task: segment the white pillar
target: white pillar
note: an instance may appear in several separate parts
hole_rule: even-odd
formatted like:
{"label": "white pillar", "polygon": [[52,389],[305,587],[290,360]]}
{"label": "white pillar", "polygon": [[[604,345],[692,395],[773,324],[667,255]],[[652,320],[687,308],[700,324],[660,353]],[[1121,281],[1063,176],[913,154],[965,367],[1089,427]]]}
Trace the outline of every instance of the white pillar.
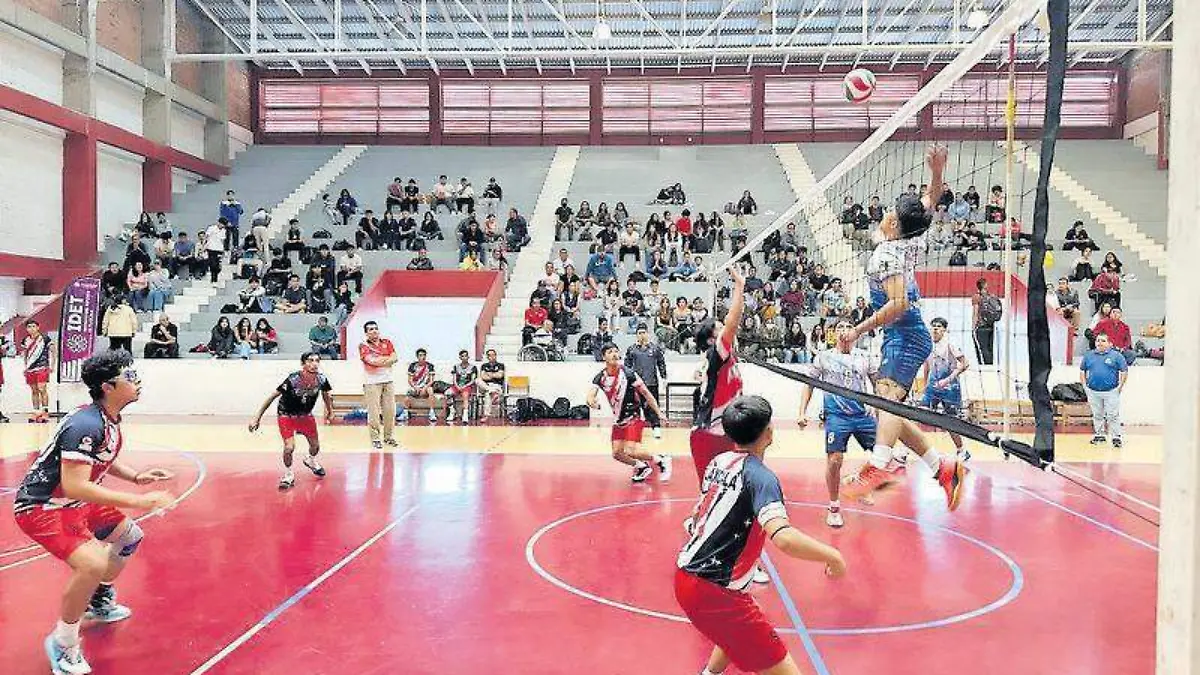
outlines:
{"label": "white pillar", "polygon": [[1166,346],[1170,370],[1165,389],[1165,431],[1162,467],[1162,513],[1158,586],[1157,675],[1200,675],[1200,585],[1196,584],[1200,554],[1200,354],[1200,304],[1193,285],[1195,261],[1200,258],[1200,232],[1195,223],[1200,210],[1200,167],[1195,154],[1200,145],[1200,2],[1175,2],[1171,91],[1168,266],[1166,299],[1168,335]]}

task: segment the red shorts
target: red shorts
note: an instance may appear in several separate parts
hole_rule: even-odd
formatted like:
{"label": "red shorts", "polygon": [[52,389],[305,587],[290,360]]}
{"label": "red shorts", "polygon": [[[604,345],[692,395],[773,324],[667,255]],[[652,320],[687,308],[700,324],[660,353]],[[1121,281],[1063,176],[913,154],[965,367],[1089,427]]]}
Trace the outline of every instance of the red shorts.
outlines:
{"label": "red shorts", "polygon": [[735,450],[735,445],[728,437],[704,428],[694,428],[690,436],[690,449],[698,479],[702,482],[704,473],[709,463],[718,455]]}
{"label": "red shorts", "polygon": [[611,440],[637,443],[641,443],[646,421],[640,418],[636,418],[623,425],[613,425],[611,433]]}
{"label": "red shorts", "polygon": [[678,569],[675,576],[675,594],[680,607],[696,629],[725,652],[735,666],[747,672],[755,673],[771,668],[785,659],[788,654],[786,646],[750,595],[724,588]]}
{"label": "red shorts", "polygon": [[33,386],[48,383],[50,374],[48,369],[37,369],[39,370],[27,371],[25,373],[25,381],[29,386]]}
{"label": "red shorts", "polygon": [[127,517],[114,507],[86,504],[75,508],[47,509],[38,507],[16,514],[15,519],[20,529],[35,542],[55,557],[65,560],[81,546],[96,537],[97,531],[105,535],[118,525]]}
{"label": "red shorts", "polygon": [[279,431],[282,438],[286,440],[291,438],[298,433],[303,436],[311,442],[316,442],[318,435],[316,421],[312,415],[300,416],[281,416],[277,418]]}
{"label": "red shorts", "polygon": [[474,385],[467,385],[463,387],[453,386],[449,387],[446,391],[447,397],[456,398],[460,396],[470,397],[474,390]]}

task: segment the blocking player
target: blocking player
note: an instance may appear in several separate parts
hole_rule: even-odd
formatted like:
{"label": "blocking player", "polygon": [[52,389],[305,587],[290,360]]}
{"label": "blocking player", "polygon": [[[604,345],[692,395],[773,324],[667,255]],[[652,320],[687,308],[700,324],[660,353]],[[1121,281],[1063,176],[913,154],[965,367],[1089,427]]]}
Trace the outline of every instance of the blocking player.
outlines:
{"label": "blocking player", "polygon": [[22,342],[21,349],[25,364],[25,381],[30,388],[33,411],[29,419],[30,423],[48,423],[50,418],[48,411],[49,405],[48,386],[53,358],[51,337],[41,332],[39,323],[31,319],[25,323],[27,335]]}
{"label": "blocking player", "polygon": [[[950,416],[959,416],[963,406],[960,377],[969,367],[969,363],[961,349],[951,341],[947,335],[948,323],[945,318],[938,317],[931,320],[931,331],[933,343],[932,352],[923,365],[923,376],[926,386],[922,402],[923,406]],[[965,449],[962,437],[950,431],[950,436],[959,457],[967,461],[971,454]]]}
{"label": "blocking player", "polygon": [[[874,390],[880,396],[898,402],[906,399],[919,370],[932,351],[932,341],[919,309],[920,292],[914,276],[918,258],[925,244],[922,236],[930,227],[934,196],[928,191],[922,197],[905,193],[897,199],[895,209],[887,213],[879,226],[882,241],[871,254],[867,272],[873,314],[840,337],[842,341],[852,345],[862,335],[877,329],[883,329],[882,358]],[[944,457],[930,445],[924,433],[910,420],[884,410],[879,410],[876,443],[870,460],[842,486],[847,498],[861,498],[894,482],[900,465],[893,460],[893,448],[899,440],[921,457],[945,492],[948,508],[954,511],[962,500],[967,469],[957,457]],[[941,185],[948,154],[944,147],[933,145],[927,150],[926,159],[932,175],[929,185]]]}
{"label": "blocking player", "polygon": [[708,463],[716,456],[733,448],[732,442],[726,437],[721,427],[722,413],[729,402],[741,395],[743,383],[735,352],[735,338],[742,319],[745,302],[745,279],[735,265],[729,272],[733,285],[728,313],[723,324],[711,319],[700,324],[695,333],[696,348],[703,357],[700,373],[701,386],[698,403],[694,412],[693,427],[690,437],[690,448],[698,479],[702,480]]}
{"label": "blocking player", "polygon": [[318,429],[313,413],[318,396],[323,400],[325,411],[324,419],[326,424],[332,422],[333,412],[330,381],[319,371],[320,357],[316,352],[306,352],[301,357],[302,368],[288,375],[264,402],[248,427],[251,432],[257,431],[260,426],[262,416],[274,401],[279,400],[277,408],[277,425],[283,441],[283,457],[284,473],[278,484],[280,491],[294,487],[295,478],[292,469],[296,434],[304,436],[308,445],[308,453],[301,461],[317,478],[323,478],[327,473],[317,458],[320,448]]}
{"label": "blocking player", "polygon": [[593,386],[588,392],[587,403],[591,408],[599,410],[598,394],[603,392],[616,418],[611,431],[612,456],[616,460],[633,468],[632,481],[636,483],[644,482],[653,472],[652,464],[658,468],[660,481],[668,481],[672,474],[672,458],[665,454],[653,455],[641,449],[641,445],[645,422],[642,416],[643,403],[658,415],[662,414],[655,399],[639,376],[632,370],[621,363],[620,350],[616,345],[608,344],[603,349],[604,367],[593,380]]}
{"label": "blocking player", "polygon": [[679,554],[675,576],[675,596],[685,614],[697,630],[715,644],[702,675],[723,674],[730,663],[747,672],[775,675],[798,675],[802,673],[768,619],[746,591],[766,540],[789,557],[823,563],[828,576],[842,577],[847,567],[839,551],[802,533],[790,524],[779,479],[764,463],[764,453],[773,441],[772,408],[761,396],[741,396],[726,405],[722,415],[723,432],[736,444],[733,450],[719,455],[706,468],[702,495],[696,507],[695,530]]}
{"label": "blocking player", "polygon": [[82,675],[92,672],[82,652],[79,630],[83,617],[106,623],[128,619],[132,610],[117,603],[113,584],[143,539],[143,530],[119,509],[163,510],[174,504],[174,497],[165,490],[139,494],[115,490],[100,484],[107,475],[142,485],[173,479],[172,472],[159,468],[138,470],[118,460],[122,448],[121,415],[124,408],[139,399],[142,387],[128,351],[107,351],[85,360],[80,373],[93,402],[67,415],[25,475],[15,499],[14,513],[18,528],[49,553],[67,563],[72,571],[63,593],[59,619],[53,631],[43,642],[53,674]]}
{"label": "blocking player", "polygon": [[[844,453],[852,436],[862,449],[871,452],[875,446],[877,420],[869,408],[860,401],[824,392],[823,399],[826,462],[826,482],[830,500],[826,521],[828,527],[839,528],[845,525],[839,497]],[[806,369],[811,376],[854,391],[872,393],[871,377],[875,374],[868,353],[840,340],[841,336],[854,328],[850,320],[842,319],[837,322],[835,330],[839,340],[836,348],[818,352],[813,362]],[[813,392],[813,386],[803,384],[801,392],[801,401],[798,422],[802,429],[808,424],[806,412]]]}

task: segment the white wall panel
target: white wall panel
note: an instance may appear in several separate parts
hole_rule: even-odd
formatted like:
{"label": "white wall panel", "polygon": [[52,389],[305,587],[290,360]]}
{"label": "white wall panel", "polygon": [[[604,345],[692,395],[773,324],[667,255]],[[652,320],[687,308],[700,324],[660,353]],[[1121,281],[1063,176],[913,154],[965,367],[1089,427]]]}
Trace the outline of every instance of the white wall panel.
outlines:
{"label": "white wall panel", "polygon": [[0,30],[0,83],[60,105],[63,99],[63,51],[50,46],[43,42],[4,30]]}
{"label": "white wall panel", "polygon": [[143,182],[141,157],[100,143],[97,162],[97,237],[99,250],[105,249],[105,236],[116,236],[125,225],[135,223],[141,211]]}
{"label": "white wall panel", "polygon": [[201,181],[201,177],[196,174],[179,169],[172,169],[172,192],[176,194],[182,194],[193,185]]}
{"label": "white wall panel", "polygon": [[229,143],[229,160],[232,162],[239,153],[253,144],[253,134],[250,130],[232,123],[228,123]]}
{"label": "white wall panel", "polygon": [[62,206],[63,132],[20,116],[6,112],[0,112],[0,169],[0,252],[31,256],[62,259],[63,210]]}
{"label": "white wall panel", "polygon": [[0,277],[0,324],[6,322],[19,313],[23,300],[23,279],[10,277]]}
{"label": "white wall panel", "polygon": [[205,151],[204,133],[205,129],[205,119],[180,105],[173,105],[171,126],[172,138],[171,146],[180,151],[199,157],[204,157]]}
{"label": "white wall panel", "polygon": [[98,69],[94,81],[94,90],[96,101],[96,117],[102,121],[109,123],[139,135],[143,134],[143,107],[144,89],[122,78]]}

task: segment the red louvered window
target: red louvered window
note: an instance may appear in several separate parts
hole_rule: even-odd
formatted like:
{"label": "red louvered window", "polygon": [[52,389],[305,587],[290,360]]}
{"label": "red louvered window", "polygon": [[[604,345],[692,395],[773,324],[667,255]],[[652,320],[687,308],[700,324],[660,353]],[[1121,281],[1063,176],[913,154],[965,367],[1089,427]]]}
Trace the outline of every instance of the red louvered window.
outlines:
{"label": "red louvered window", "polygon": [[443,132],[449,135],[506,136],[511,135],[587,134],[589,127],[589,86],[586,80],[444,80],[442,84]]}
{"label": "red louvered window", "polygon": [[[1006,73],[998,72],[993,74],[969,74],[951,86],[935,103],[933,113],[934,125],[939,128],[966,129],[1005,129],[1005,111],[1008,87]],[[1113,71],[1075,71],[1068,72],[1065,80],[1061,116],[1061,126],[1079,128],[1109,128],[1115,123],[1117,111],[1115,106],[1117,77]],[[1017,105],[1016,124],[1017,128],[1038,128],[1042,126],[1046,100],[1046,77],[1044,73],[1017,73],[1015,97]]]}
{"label": "red louvered window", "polygon": [[[877,128],[894,115],[904,103],[915,95],[920,85],[919,76],[913,74],[887,73],[877,75],[876,90],[868,102],[856,104],[846,100],[842,84],[842,75],[798,76],[774,76],[766,78],[764,96],[764,130],[768,132],[863,131]],[[916,128],[917,121],[914,117],[903,124],[904,128]]]}
{"label": "red louvered window", "polygon": [[264,80],[260,82],[261,130],[268,134],[337,134],[341,135],[428,134],[430,125],[428,84],[424,81],[380,80],[347,80]]}
{"label": "red louvered window", "polygon": [[749,132],[751,128],[752,79],[748,78],[692,78],[680,77],[656,79],[608,78],[603,81],[602,123],[603,133],[618,135],[646,135],[692,133]]}

